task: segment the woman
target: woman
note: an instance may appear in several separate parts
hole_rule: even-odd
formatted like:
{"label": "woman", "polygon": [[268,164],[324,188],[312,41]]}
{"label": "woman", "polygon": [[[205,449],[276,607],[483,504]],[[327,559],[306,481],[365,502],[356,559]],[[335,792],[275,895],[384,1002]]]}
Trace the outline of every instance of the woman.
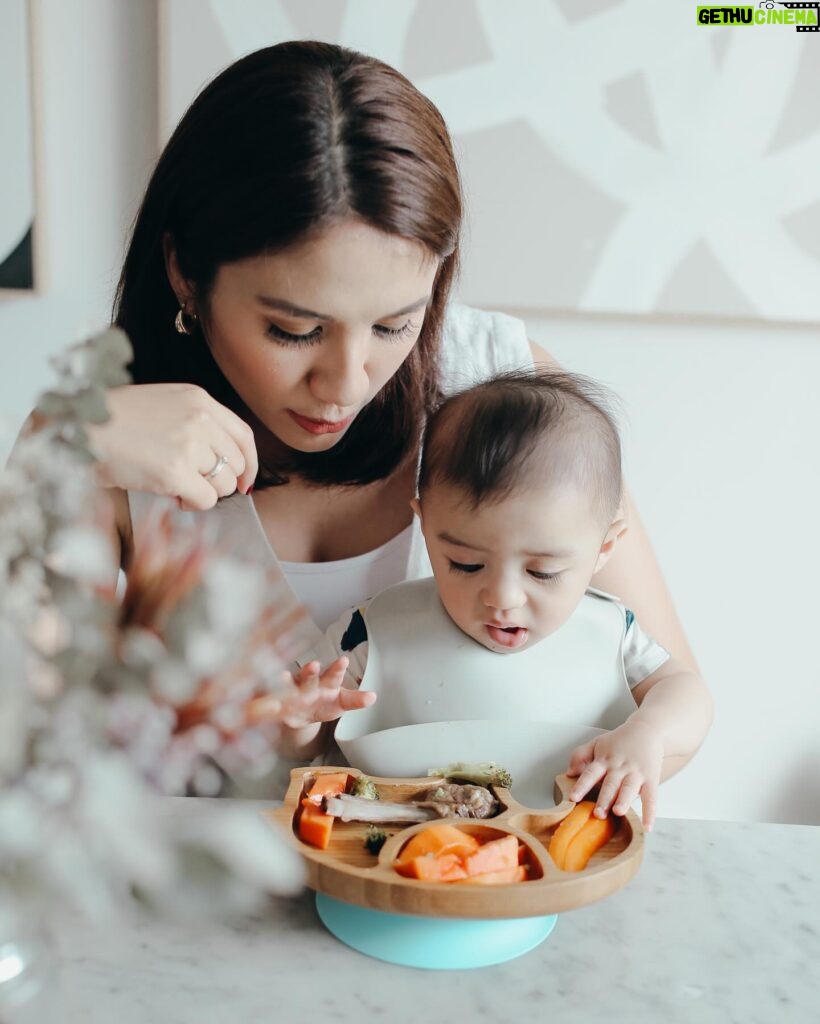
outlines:
{"label": "woman", "polygon": [[[549,355],[527,342],[520,321],[447,304],[457,265],[462,206],[459,178],[446,126],[436,108],[394,69],[367,57],[321,43],[291,42],[258,51],[232,65],[204,89],[183,118],[161,156],[138,214],[118,290],[115,317],[134,344],[133,385],[109,393],[112,420],[93,433],[103,480],[113,495],[123,564],[127,568],[144,493],[174,495],[184,509],[206,510],[217,504],[222,534],[266,559],[278,557],[287,578],[320,627],[383,586],[429,571],[411,512],[420,429],[444,388],[532,360],[549,362]],[[660,643],[691,666],[693,660],[643,529],[629,507],[630,534],[595,584],[626,601]]]}

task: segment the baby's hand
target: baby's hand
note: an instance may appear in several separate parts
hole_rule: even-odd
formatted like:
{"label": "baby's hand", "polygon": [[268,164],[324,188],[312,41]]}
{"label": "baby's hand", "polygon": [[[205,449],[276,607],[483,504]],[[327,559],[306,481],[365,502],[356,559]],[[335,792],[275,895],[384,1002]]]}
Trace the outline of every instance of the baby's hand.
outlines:
{"label": "baby's hand", "polygon": [[281,699],[281,704],[277,719],[289,728],[300,729],[313,724],[334,721],[347,711],[367,707],[375,701],[376,693],[345,688],[342,684],[349,659],[341,656],[322,672],[319,662],[313,661],[304,665],[296,675],[287,674],[293,685],[293,690]]}
{"label": "baby's hand", "polygon": [[649,832],[655,820],[657,792],[664,753],[661,741],[654,729],[645,723],[629,720],[622,725],[575,749],[572,753],[566,775],[578,778],[568,798],[576,802],[580,801],[596,783],[601,783],[594,813],[597,817],[604,817],[611,811],[617,815],[625,815],[634,800],[640,794],[643,825]]}

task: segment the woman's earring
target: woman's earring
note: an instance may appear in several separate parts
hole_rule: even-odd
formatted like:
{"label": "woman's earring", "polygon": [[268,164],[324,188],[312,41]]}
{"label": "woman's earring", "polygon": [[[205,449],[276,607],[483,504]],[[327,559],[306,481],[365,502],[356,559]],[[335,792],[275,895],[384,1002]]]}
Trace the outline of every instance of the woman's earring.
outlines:
{"label": "woman's earring", "polygon": [[196,314],[187,312],[183,304],[178,311],[175,318],[174,324],[176,331],[180,334],[189,335],[193,334],[196,326],[197,320]]}

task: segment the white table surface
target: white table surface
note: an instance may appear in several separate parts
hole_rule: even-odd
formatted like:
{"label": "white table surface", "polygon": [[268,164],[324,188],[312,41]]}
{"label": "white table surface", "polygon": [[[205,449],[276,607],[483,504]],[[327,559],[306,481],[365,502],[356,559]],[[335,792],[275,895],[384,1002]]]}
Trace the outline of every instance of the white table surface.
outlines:
{"label": "white table surface", "polygon": [[[551,1024],[734,1024],[810,1024],[820,1020],[820,827],[661,819],[648,837],[643,866],[626,888],[598,904],[560,916],[554,931],[536,950],[506,964],[470,971],[428,971],[390,965],[352,951],[328,933],[318,920],[310,893],[293,900],[272,901],[266,912],[235,924],[195,927],[149,921],[117,927],[66,922],[58,936],[61,958],[59,1024],[213,1024],[271,1022],[409,1022],[482,1021]],[[208,813],[208,801],[186,800],[184,814]]]}

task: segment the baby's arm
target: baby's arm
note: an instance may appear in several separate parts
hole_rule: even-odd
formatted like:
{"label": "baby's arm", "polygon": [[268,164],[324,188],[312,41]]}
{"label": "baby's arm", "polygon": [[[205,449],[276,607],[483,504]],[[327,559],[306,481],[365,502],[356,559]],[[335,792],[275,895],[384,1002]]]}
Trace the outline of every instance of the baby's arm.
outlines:
{"label": "baby's arm", "polygon": [[638,708],[622,725],[577,748],[572,754],[567,774],[578,777],[570,796],[571,800],[580,801],[592,787],[601,783],[594,813],[603,818],[610,810],[617,815],[625,814],[636,797],[641,796],[643,825],[649,830],[654,823],[658,784],[685,766],[699,748],[711,724],[713,707],[711,695],[700,677],[676,659],[670,658],[658,669],[631,690]]}

